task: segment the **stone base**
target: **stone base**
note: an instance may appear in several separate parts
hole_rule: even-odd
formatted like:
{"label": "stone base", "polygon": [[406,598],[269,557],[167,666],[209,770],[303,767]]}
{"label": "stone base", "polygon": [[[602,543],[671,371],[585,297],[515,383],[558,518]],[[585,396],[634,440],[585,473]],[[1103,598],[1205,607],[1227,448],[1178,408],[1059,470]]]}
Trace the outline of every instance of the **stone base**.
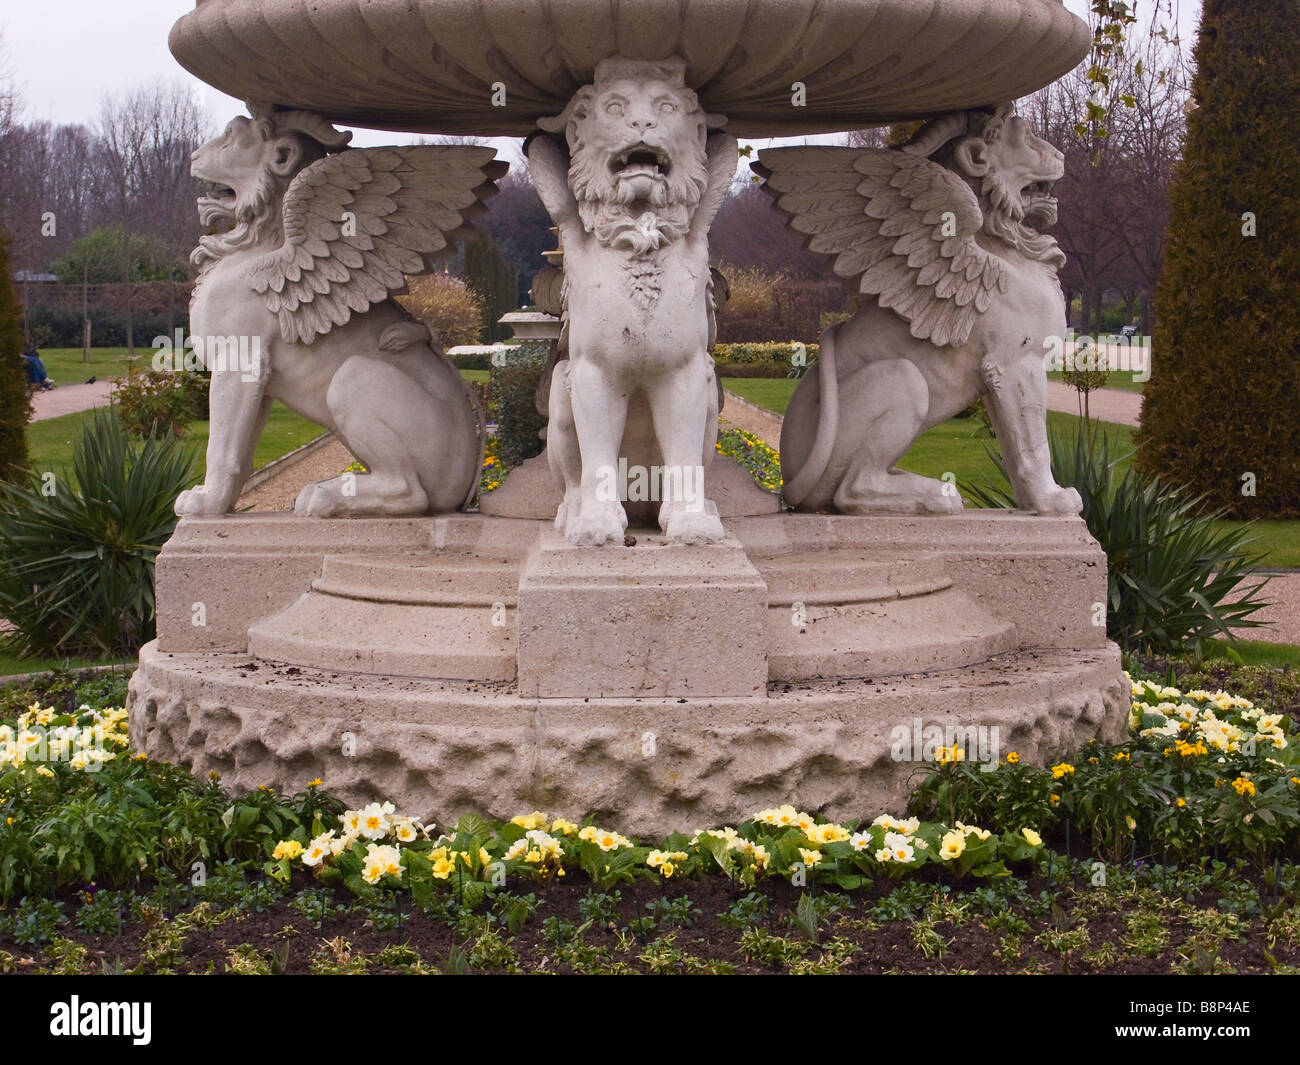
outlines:
{"label": "stone base", "polygon": [[466,811],[502,818],[537,808],[568,816],[595,815],[599,822],[643,837],[736,821],[760,808],[789,801],[836,819],[871,818],[884,811],[900,813],[911,785],[924,773],[923,751],[905,749],[925,726],[985,730],[962,741],[983,759],[1017,751],[1027,763],[1046,763],[1092,737],[1117,742],[1124,734],[1130,697],[1115,649],[1021,652],[960,669],[882,681],[862,680],[767,688],[745,699],[529,699],[504,685],[375,677],[269,665],[244,655],[166,655],[152,643],[143,648],[130,693],[132,742],[151,756],[185,765],[198,775],[218,770],[225,785],[243,791],[265,784],[294,793],[316,776],[351,805],[389,798],[401,811],[449,825]]}
{"label": "stone base", "polygon": [[657,531],[631,529],[638,546],[597,549],[570,547],[558,533],[547,528],[526,563],[519,581],[518,693],[538,697],[689,696],[747,696],[767,685],[767,587],[737,540],[698,546],[667,545]]}
{"label": "stone base", "polygon": [[586,815],[640,835],[735,820],[762,806],[790,800],[839,818],[899,809],[927,754],[891,749],[929,726],[983,729],[966,742],[1035,760],[1056,757],[1089,738],[1120,739],[1129,703],[1118,651],[1092,619],[1106,592],[1105,558],[1078,518],[1042,518],[1005,511],[972,511],[948,517],[860,517],[780,514],[727,519],[728,540],[708,547],[673,546],[642,529],[635,547],[570,549],[547,522],[474,515],[386,520],[318,520],[278,514],[183,520],[158,559],[159,640],[145,648],[130,693],[132,738],[140,751],[205,772],[216,769],[237,790],[269,783],[293,791],[316,776],[353,804],[386,797],[412,813],[448,821],[467,811],[506,816],[535,807]]}

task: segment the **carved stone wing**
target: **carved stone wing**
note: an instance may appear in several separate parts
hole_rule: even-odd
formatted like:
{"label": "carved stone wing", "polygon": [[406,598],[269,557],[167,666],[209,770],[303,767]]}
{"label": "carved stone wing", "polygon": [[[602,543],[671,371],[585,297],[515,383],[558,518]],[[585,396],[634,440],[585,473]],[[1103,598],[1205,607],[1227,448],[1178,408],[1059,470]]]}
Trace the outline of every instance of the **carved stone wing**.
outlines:
{"label": "carved stone wing", "polygon": [[284,243],[280,249],[256,261],[250,269],[251,285],[277,316],[283,338],[306,343],[392,296],[407,292],[405,276],[427,272],[435,256],[468,230],[467,221],[483,212],[482,201],[496,192],[495,182],[507,169],[491,148],[468,146],[410,146],[349,150],[320,159],[295,176],[285,196],[283,208]]}
{"label": "carved stone wing", "polygon": [[803,147],[762,150],[754,169],[767,180],[765,186],[794,229],[807,235],[808,250],[832,257],[834,274],[856,281],[859,292],[876,296],[880,305],[896,312],[909,323],[911,335],[941,345],[961,345],[967,340],[977,317],[991,305],[993,293],[1008,288],[1006,265],[975,242],[984,219],[976,196],[958,175],[924,157],[890,149]]}

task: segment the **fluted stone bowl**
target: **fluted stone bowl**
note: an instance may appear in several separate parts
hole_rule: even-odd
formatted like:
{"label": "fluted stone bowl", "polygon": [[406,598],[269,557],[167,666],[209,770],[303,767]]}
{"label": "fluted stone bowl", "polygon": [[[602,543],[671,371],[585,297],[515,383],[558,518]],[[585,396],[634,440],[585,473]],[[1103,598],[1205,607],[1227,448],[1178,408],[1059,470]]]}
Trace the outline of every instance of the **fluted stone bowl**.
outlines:
{"label": "fluted stone bowl", "polygon": [[[654,61],[677,53],[688,61],[688,78],[709,110],[728,116],[730,131],[742,136],[773,136],[860,128],[1005,101],[1034,91],[1070,70],[1089,49],[1089,29],[1057,0],[202,0],[172,28],[170,47],[180,64],[204,81],[230,95],[316,111],[341,124],[405,131],[520,136],[531,132],[538,117],[558,113],[577,87],[590,81],[597,61],[612,53]],[[796,81],[805,85],[806,106],[792,105]],[[505,106],[493,106],[494,86],[505,88]]]}

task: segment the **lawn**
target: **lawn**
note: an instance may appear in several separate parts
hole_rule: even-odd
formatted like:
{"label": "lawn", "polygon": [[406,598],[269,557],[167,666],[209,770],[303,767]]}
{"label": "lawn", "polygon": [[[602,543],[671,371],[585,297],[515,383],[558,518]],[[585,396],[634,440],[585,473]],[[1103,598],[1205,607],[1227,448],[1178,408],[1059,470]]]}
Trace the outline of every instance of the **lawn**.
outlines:
{"label": "lawn", "polygon": [[[1241,665],[1281,669],[1287,667],[1293,670],[1300,670],[1300,646],[1281,643],[1271,643],[1260,640],[1239,639],[1234,648]],[[1227,645],[1219,645],[1221,641],[1212,641],[1204,659],[1207,664],[1220,664],[1237,661],[1230,656]]]}
{"label": "lawn", "polygon": [[[1256,521],[1250,528],[1251,535],[1257,542],[1251,545],[1251,550],[1262,553],[1266,556],[1263,565],[1268,568],[1300,568],[1300,521],[1276,519]],[[1241,527],[1245,522],[1219,522],[1220,526]]]}
{"label": "lawn", "polygon": [[[89,413],[81,412],[29,424],[26,430],[31,464],[39,471],[63,468],[70,464],[74,441]],[[90,362],[83,364],[81,349],[49,349],[40,353],[52,379],[62,384],[79,383],[93,375],[103,379],[125,375],[131,361],[124,348],[92,348]],[[321,435],[324,430],[276,401],[255,452],[255,468],[259,468]],[[183,440],[196,455],[195,483],[202,479],[208,440],[208,423],[195,421],[187,428]],[[489,373],[481,370],[462,370],[462,376],[469,381],[488,381]],[[147,367],[152,349],[137,346],[136,367]]]}
{"label": "lawn", "polygon": [[[67,669],[74,670],[111,664],[116,664],[118,660],[103,660],[84,658],[67,659],[63,658],[20,658],[0,650],[0,678],[22,674],[45,672],[58,669]],[[132,660],[128,663],[123,661],[124,668],[133,669],[136,661]]]}
{"label": "lawn", "polygon": [[[954,474],[958,484],[983,484],[985,480],[1001,481],[996,469],[988,454],[995,442],[988,434],[982,420],[974,418],[955,419],[928,431],[918,438],[899,463],[900,469],[940,479],[946,473]],[[724,378],[724,387],[765,408],[782,414],[785,410],[796,381],[784,379],[750,379]],[[1133,430],[1129,427],[1099,422],[1105,426],[1121,449],[1131,449]],[[1079,419],[1069,414],[1048,412],[1049,426],[1063,428]],[[1125,470],[1132,460],[1126,458],[1119,468]]]}
{"label": "lawn", "polygon": [[[82,383],[94,376],[102,380],[126,375],[132,363],[125,347],[111,348],[91,348],[89,362],[82,362],[82,348],[61,348],[41,349],[40,355],[51,379],[60,385]],[[153,348],[146,344],[137,344],[134,366],[138,369],[149,369],[154,352]]]}
{"label": "lawn", "polygon": [[[1114,371],[1109,376],[1105,386],[1105,390],[1116,390],[1140,394],[1143,392],[1146,382],[1134,381],[1132,372]],[[1064,383],[1064,375],[1059,371],[1048,371],[1048,379]]]}
{"label": "lawn", "polygon": [[[982,484],[985,479],[997,479],[996,470],[986,452],[993,441],[987,436],[982,422],[976,419],[955,419],[922,434],[899,463],[900,468],[931,477],[939,477],[948,472],[955,474],[958,484]],[[1251,533],[1257,541],[1251,549],[1265,555],[1261,565],[1266,568],[1300,568],[1300,522],[1283,520],[1261,520],[1251,525]],[[783,415],[797,382],[791,379],[723,378],[725,388],[764,408]],[[1101,422],[1112,435],[1114,446],[1127,453],[1132,451],[1134,428]],[[1063,428],[1079,420],[1076,416],[1058,412],[1048,412],[1048,427]],[[1131,464],[1131,454],[1127,454],[1118,469],[1122,474]],[[1221,526],[1242,527],[1245,522],[1221,522]]]}
{"label": "lawn", "polygon": [[[26,427],[31,467],[39,471],[63,468],[71,463],[73,444],[90,412],[80,412],[30,424]],[[255,464],[258,468],[321,435],[324,430],[276,401],[255,452]],[[193,422],[186,430],[183,439],[185,446],[196,454],[195,483],[203,478],[209,431],[208,422]]]}

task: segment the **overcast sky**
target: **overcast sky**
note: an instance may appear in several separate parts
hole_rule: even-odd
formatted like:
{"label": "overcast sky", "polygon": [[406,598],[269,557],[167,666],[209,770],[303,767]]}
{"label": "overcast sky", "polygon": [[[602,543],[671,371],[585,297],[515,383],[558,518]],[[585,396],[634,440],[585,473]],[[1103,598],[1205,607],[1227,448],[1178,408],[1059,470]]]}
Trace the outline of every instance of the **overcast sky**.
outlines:
{"label": "overcast sky", "polygon": [[[215,125],[243,112],[243,103],[209,88],[183,70],[167,50],[167,36],[173,22],[196,6],[192,0],[4,0],[0,21],[0,71],[12,77],[23,95],[25,121],[45,119],[58,123],[95,123],[105,93],[119,92],[159,77],[179,80],[202,92]],[[1185,45],[1189,51],[1201,0],[1173,0]],[[359,146],[410,141],[406,135],[372,131],[358,131],[353,143]],[[1172,0],[1137,0],[1138,13],[1147,17],[1156,4],[1167,10]],[[1066,0],[1067,7],[1081,16],[1088,10],[1088,0]]]}

